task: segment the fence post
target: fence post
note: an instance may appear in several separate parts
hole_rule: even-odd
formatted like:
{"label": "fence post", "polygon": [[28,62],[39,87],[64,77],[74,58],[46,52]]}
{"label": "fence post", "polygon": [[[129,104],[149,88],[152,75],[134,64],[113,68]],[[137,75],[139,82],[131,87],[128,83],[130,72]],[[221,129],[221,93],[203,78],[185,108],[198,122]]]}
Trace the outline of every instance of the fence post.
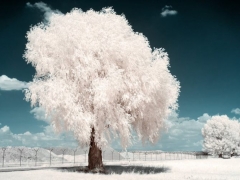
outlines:
{"label": "fence post", "polygon": [[127,158],[127,160],[130,165],[130,158],[128,154],[128,151],[126,149],[125,161]]}
{"label": "fence post", "polygon": [[64,161],[64,154],[67,149],[61,149],[62,153],[62,165]]}
{"label": "fence post", "polygon": [[74,165],[75,163],[75,154],[77,150],[77,148],[75,149],[73,149],[74,155]]}
{"label": "fence post", "polygon": [[50,167],[51,165],[51,153],[53,150],[53,148],[49,148],[50,156]]}
{"label": "fence post", "polygon": [[113,156],[114,150],[112,150],[112,162],[113,160]]}
{"label": "fence post", "polygon": [[37,148],[32,150],[36,151],[35,152],[35,167],[37,164],[37,155],[39,148]]}
{"label": "fence post", "polygon": [[20,152],[20,165],[21,167],[21,163],[22,153],[24,149],[22,148],[23,149],[18,148],[18,149]]}
{"label": "fence post", "polygon": [[86,162],[86,158],[87,150],[85,150],[85,164]]}
{"label": "fence post", "polygon": [[[104,162],[105,155],[105,151],[107,150],[104,150],[103,153],[103,160]],[[119,157],[120,159],[120,154]]]}
{"label": "fence post", "polygon": [[2,167],[4,167],[4,164],[5,152],[7,148],[3,147],[2,148],[3,154],[2,159],[3,159],[2,163]]}

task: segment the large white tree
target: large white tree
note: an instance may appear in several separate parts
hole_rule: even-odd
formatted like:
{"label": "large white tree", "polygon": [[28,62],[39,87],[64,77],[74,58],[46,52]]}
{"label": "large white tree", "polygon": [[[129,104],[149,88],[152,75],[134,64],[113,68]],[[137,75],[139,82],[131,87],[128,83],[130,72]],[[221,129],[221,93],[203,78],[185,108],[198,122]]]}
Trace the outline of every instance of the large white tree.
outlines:
{"label": "large white tree", "polygon": [[202,130],[202,133],[204,138],[204,142],[203,144],[206,151],[213,155],[218,155],[220,158],[224,152],[228,152],[233,153],[233,151],[238,149],[238,147],[240,140],[240,126],[238,121],[229,119],[229,117],[225,115],[220,115],[222,116],[216,115],[218,116],[212,116],[212,118],[207,121]]}
{"label": "large white tree", "polygon": [[45,109],[47,119],[51,119],[52,126],[58,131],[66,130],[73,131],[80,144],[90,146],[89,155],[89,169],[99,168],[103,168],[101,153],[101,148],[109,142],[113,136],[120,138],[123,148],[127,147],[131,142],[131,135],[134,130],[143,142],[148,141],[153,143],[157,142],[159,134],[170,111],[177,108],[177,99],[179,95],[179,83],[169,70],[169,61],[168,54],[162,49],[156,49],[152,50],[146,37],[140,33],[134,32],[126,19],[123,15],[117,15],[112,8],[104,8],[99,12],[92,10],[83,13],[80,9],[74,9],[65,15],[61,14],[53,14],[47,24],[40,23],[32,27],[27,33],[27,43],[24,58],[35,67],[36,73],[33,79],[25,93],[26,100],[30,101],[32,106],[39,106]]}

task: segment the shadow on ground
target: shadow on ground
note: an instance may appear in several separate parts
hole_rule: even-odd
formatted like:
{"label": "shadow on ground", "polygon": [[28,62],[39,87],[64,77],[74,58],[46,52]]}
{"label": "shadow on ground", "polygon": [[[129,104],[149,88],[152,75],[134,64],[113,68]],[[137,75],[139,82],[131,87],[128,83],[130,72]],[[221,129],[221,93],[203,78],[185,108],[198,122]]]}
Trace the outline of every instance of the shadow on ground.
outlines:
{"label": "shadow on ground", "polygon": [[130,173],[135,172],[133,173],[146,174],[150,174],[161,173],[169,171],[169,168],[165,167],[157,167],[141,166],[121,166],[117,165],[115,166],[111,165],[113,166],[105,166],[106,172],[110,174],[115,174]]}
{"label": "shadow on ground", "polygon": [[[168,167],[159,167],[141,166],[134,166],[128,165],[130,166],[111,165],[105,165],[105,173],[103,174],[115,174],[130,173],[147,174],[151,174],[162,173],[166,172],[170,170]],[[71,172],[86,172],[86,167],[63,167],[59,168],[56,168],[59,170]]]}

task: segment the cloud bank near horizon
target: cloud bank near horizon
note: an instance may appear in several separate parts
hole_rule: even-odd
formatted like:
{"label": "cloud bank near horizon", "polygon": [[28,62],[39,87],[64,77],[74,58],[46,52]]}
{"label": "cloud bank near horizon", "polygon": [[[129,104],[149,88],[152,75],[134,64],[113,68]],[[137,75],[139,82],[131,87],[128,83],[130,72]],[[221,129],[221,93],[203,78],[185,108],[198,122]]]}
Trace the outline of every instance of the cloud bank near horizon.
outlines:
{"label": "cloud bank near horizon", "polygon": [[[175,151],[200,151],[202,148],[202,139],[201,130],[204,125],[206,120],[210,119],[211,116],[204,114],[197,119],[199,120],[195,120],[187,118],[178,118],[178,114],[172,114],[169,120],[170,122],[170,126],[167,132],[163,132],[158,143],[154,145],[147,144],[147,146],[143,146],[141,142],[137,141],[127,148],[129,150],[152,150]],[[72,133],[67,133],[55,134],[55,133],[51,125],[47,125],[49,126],[44,127],[43,131],[39,133],[31,133],[29,130],[21,134],[15,134],[11,131],[9,126],[3,126],[0,130],[0,136],[2,140],[0,143],[0,146],[16,146],[39,147],[77,147],[78,143],[74,137]],[[115,139],[109,144],[112,148],[117,149],[122,149],[120,143],[119,139]],[[40,119],[45,121],[42,115],[42,111],[35,111],[35,118],[39,116],[39,121]],[[36,114],[39,112],[40,115]]]}
{"label": "cloud bank near horizon", "polygon": [[[168,127],[168,131],[162,132],[159,140],[157,144],[153,145],[147,144],[144,146],[135,136],[133,144],[126,149],[131,150],[152,150],[175,151],[201,151],[202,147],[203,139],[201,131],[207,121],[212,118],[207,112],[195,119],[187,117],[179,117],[178,113],[172,112],[169,117],[167,121]],[[44,110],[40,107],[34,107],[29,113],[33,114],[36,120],[41,120],[46,122],[49,124],[44,128],[42,132],[38,133],[32,133],[28,131],[21,134],[15,134],[11,131],[9,126],[5,126],[0,129],[0,136],[3,140],[0,142],[0,146],[36,146],[40,147],[53,146],[60,147],[58,146],[69,147],[77,147],[78,143],[72,133],[67,133],[55,134],[54,130],[50,124],[50,120],[45,120],[45,114]],[[122,149],[119,139],[114,139],[108,144],[113,148],[118,150]],[[235,119],[240,121],[240,119],[233,118]]]}
{"label": "cloud bank near horizon", "polygon": [[42,132],[38,133],[34,133],[34,134],[28,131],[25,132],[21,134],[15,134],[11,131],[10,127],[5,125],[1,128],[0,129],[0,135],[1,139],[0,144],[1,147],[13,146],[17,146],[38,147],[77,147],[78,145],[77,141],[74,138],[70,133],[55,134],[52,127],[50,125],[45,127],[44,128]]}

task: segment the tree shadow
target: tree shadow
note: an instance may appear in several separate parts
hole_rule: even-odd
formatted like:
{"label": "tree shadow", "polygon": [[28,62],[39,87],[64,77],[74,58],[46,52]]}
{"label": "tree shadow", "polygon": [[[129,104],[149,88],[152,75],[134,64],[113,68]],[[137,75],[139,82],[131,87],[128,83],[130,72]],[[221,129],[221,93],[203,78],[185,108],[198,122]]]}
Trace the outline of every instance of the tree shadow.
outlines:
{"label": "tree shadow", "polygon": [[162,173],[166,172],[170,170],[168,167],[159,167],[143,166],[134,166],[128,165],[130,166],[113,165],[108,165],[110,166],[105,166],[105,169],[108,174],[115,174],[130,173],[147,174],[151,174]]}
{"label": "tree shadow", "polygon": [[[142,166],[136,166],[128,165],[130,166],[112,165],[105,165],[104,168],[105,168],[105,172],[102,174],[117,174],[128,173],[145,174],[149,174],[164,173],[169,171],[171,169],[167,167],[160,167]],[[88,172],[87,169],[87,167],[61,167],[56,169],[59,169],[57,170],[72,172]]]}

